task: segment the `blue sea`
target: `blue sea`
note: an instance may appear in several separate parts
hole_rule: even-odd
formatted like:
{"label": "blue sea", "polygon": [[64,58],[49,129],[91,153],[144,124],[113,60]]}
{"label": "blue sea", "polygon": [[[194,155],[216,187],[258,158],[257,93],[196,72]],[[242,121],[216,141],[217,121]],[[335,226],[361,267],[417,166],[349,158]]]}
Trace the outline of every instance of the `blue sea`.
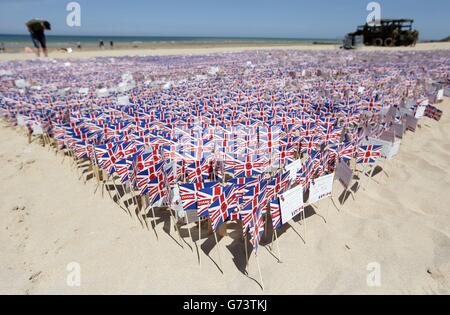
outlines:
{"label": "blue sea", "polygon": [[[54,35],[46,34],[48,47],[54,48],[71,47],[75,48],[79,42],[84,47],[94,47],[98,46],[100,40],[103,40],[106,47],[109,46],[110,41],[114,41],[114,46],[138,46],[152,44],[202,44],[233,43],[252,42],[256,43],[277,42],[283,42],[294,43],[298,42],[309,43],[337,43],[338,39],[291,38],[273,38],[251,37],[174,37],[152,36],[70,36]],[[10,35],[0,34],[0,41],[5,45],[6,49],[11,49],[15,50],[33,46],[29,35]]]}

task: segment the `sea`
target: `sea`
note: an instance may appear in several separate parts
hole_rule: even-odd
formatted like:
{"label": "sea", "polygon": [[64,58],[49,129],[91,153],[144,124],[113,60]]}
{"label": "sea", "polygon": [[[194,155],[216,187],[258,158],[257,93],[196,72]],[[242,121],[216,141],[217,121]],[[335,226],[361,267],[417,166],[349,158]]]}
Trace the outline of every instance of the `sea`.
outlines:
{"label": "sea", "polygon": [[[125,47],[123,46],[136,47],[152,44],[160,45],[193,44],[204,44],[251,43],[299,43],[324,44],[337,43],[340,39],[292,38],[274,38],[252,37],[186,37],[140,36],[72,36],[54,35],[46,34],[48,48],[76,48],[80,43],[82,47],[90,48],[99,46],[99,42],[102,40],[107,48],[112,40],[115,46]],[[32,47],[32,43],[29,35],[18,35],[0,34],[0,46],[2,42],[6,50],[18,50],[27,47]]]}

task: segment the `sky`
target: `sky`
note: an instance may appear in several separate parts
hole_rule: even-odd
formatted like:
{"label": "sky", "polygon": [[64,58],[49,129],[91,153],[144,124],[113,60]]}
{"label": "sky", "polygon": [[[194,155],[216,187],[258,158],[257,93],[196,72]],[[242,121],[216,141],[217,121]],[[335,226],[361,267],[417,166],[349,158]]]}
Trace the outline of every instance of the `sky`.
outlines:
{"label": "sky", "polygon": [[[66,17],[70,12],[65,9],[70,0],[0,0],[0,34],[28,34],[24,24],[28,20],[36,17],[48,19],[52,25],[52,31],[47,34],[62,35],[145,36],[187,36],[309,38],[337,39],[355,30],[357,25],[364,24],[369,13],[366,9],[369,0],[202,0],[77,0],[81,8],[81,26],[71,27],[66,24]],[[445,0],[378,0],[381,6],[381,18],[411,18],[415,20],[414,27],[420,31],[421,39],[440,39],[450,35],[450,0]]]}

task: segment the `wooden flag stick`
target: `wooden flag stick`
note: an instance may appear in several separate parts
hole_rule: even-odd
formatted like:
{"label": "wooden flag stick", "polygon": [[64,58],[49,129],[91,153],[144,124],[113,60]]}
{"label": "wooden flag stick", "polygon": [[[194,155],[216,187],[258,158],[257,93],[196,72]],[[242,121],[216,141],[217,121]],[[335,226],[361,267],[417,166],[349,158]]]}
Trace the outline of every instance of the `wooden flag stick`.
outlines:
{"label": "wooden flag stick", "polygon": [[[107,187],[106,190],[107,190],[109,195],[112,200],[113,198],[113,197],[109,189]],[[111,178],[109,174],[107,174],[107,180],[105,181],[105,185],[106,187],[106,182],[110,180],[111,180]]]}
{"label": "wooden flag stick", "polygon": [[378,164],[378,159],[377,161],[373,166],[370,173],[369,178],[375,182],[375,183],[379,184],[379,182],[375,180],[372,176],[373,176],[373,173],[375,169]]}
{"label": "wooden flag stick", "polygon": [[370,177],[369,175],[371,174],[367,175],[366,176],[366,172],[370,171],[369,170],[367,166],[368,165],[365,165],[363,173],[363,177],[364,175],[362,182],[364,183],[364,187],[368,181],[369,179],[370,181]]}
{"label": "wooden flag stick", "polygon": [[274,235],[275,230],[274,229],[271,237],[270,247],[269,245],[270,250],[272,250],[272,245],[274,241],[275,236]]}
{"label": "wooden flag stick", "polygon": [[119,188],[118,190],[118,188],[115,181],[114,176],[115,175],[111,175],[110,178],[117,193],[118,197],[117,201],[118,201],[119,204],[121,199]]}
{"label": "wooden flag stick", "polygon": [[72,158],[72,161],[71,166],[73,166],[71,167],[76,166],[76,159],[72,150],[70,149],[69,148],[69,153]]}
{"label": "wooden flag stick", "polygon": [[78,178],[80,175],[79,168],[78,159],[75,157],[74,159],[75,167],[77,174]]}
{"label": "wooden flag stick", "polygon": [[121,204],[120,200],[121,200],[118,188],[117,188],[114,177],[112,174],[109,178],[112,182],[114,186],[116,191],[117,191],[117,195],[119,196],[116,202],[119,206],[119,207],[125,211],[131,216],[131,213],[127,206],[126,208]]}
{"label": "wooden flag stick", "polygon": [[266,216],[265,221],[264,225],[265,223],[264,231],[264,235],[266,239],[267,237],[267,231],[268,227],[267,229],[268,223],[268,213],[266,210]]}
{"label": "wooden flag stick", "polygon": [[264,286],[261,270],[258,257],[256,251],[255,252],[255,256],[257,265],[260,278],[262,290],[264,291]]}
{"label": "wooden flag stick", "polygon": [[383,166],[382,169],[383,172],[386,176],[386,178],[389,178],[389,176],[387,172],[384,168]]}
{"label": "wooden flag stick", "polygon": [[[95,194],[100,185],[99,177],[98,172],[98,170],[97,166],[94,166],[94,176],[96,180],[97,184],[95,187],[94,194]],[[95,183],[94,184],[95,186]]]}
{"label": "wooden flag stick", "polygon": [[147,205],[147,201],[145,197],[145,195],[141,195],[141,207],[140,205],[138,216],[142,218],[146,228],[147,228],[148,231],[147,214],[147,208],[151,205]]}
{"label": "wooden flag stick", "polygon": [[141,225],[143,228],[144,226],[140,217],[141,207],[143,205],[140,205],[138,197],[134,191],[134,190],[131,186],[131,192],[135,202],[136,202],[135,214],[136,218]]}
{"label": "wooden flag stick", "polygon": [[332,200],[332,196],[330,196],[328,206],[326,212],[325,224],[326,222],[327,224],[328,220],[329,209],[331,206]]}
{"label": "wooden flag stick", "polygon": [[224,186],[225,182],[225,161],[226,160],[222,161],[222,183]]}
{"label": "wooden flag stick", "polygon": [[171,217],[172,219],[173,217],[175,229],[177,232],[179,236],[180,242],[181,247],[184,249],[183,240],[181,236],[181,234],[178,228],[177,221],[171,209],[168,209],[170,213]]}
{"label": "wooden flag stick", "polygon": [[277,234],[277,230],[274,230],[275,240],[277,248],[278,256],[278,263],[279,263],[283,262],[281,260],[281,253],[280,251],[278,238]]}
{"label": "wooden flag stick", "polygon": [[152,222],[152,226],[156,237],[157,239],[158,240],[159,240],[158,235],[156,231],[156,218],[154,210],[154,209],[153,205],[151,208],[153,218]]}
{"label": "wooden flag stick", "polygon": [[357,190],[358,191],[362,185],[362,184],[364,177],[362,176],[365,176],[366,166],[364,165],[363,169],[360,175],[359,174],[359,179],[358,183]]}
{"label": "wooden flag stick", "polygon": [[220,268],[221,273],[224,274],[223,269],[223,265],[222,263],[220,250],[216,232],[213,232],[215,238],[216,246],[217,251],[219,260]]}
{"label": "wooden flag stick", "polygon": [[244,270],[247,270],[248,262],[248,250],[247,239],[247,235],[245,232],[243,235],[244,242],[245,256],[246,262]]}
{"label": "wooden flag stick", "polygon": [[306,223],[305,210],[303,210],[302,213],[303,222],[304,226],[305,242],[306,245],[307,232]]}
{"label": "wooden flag stick", "polygon": [[[193,245],[195,245],[194,242],[191,232],[189,225],[190,223],[188,219],[188,215],[186,211],[185,215],[186,217],[186,226],[188,230],[188,233]],[[194,246],[192,246],[191,249],[192,252],[194,252],[193,249]]]}
{"label": "wooden flag stick", "polygon": [[201,219],[199,216],[198,221],[198,237],[199,235],[198,241],[199,243],[197,248],[198,252],[199,265],[201,266],[201,255],[200,248],[201,232]]}
{"label": "wooden flag stick", "polygon": [[99,167],[99,174],[101,178],[100,180],[102,188],[102,198],[104,198],[105,181],[105,178],[103,169],[100,169]]}

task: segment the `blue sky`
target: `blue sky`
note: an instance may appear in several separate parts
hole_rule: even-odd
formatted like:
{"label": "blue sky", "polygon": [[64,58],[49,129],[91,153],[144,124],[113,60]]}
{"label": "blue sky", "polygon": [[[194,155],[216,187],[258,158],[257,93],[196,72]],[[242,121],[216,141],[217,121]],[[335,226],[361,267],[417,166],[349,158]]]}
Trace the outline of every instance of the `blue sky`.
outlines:
{"label": "blue sky", "polygon": [[[364,23],[367,15],[366,6],[369,0],[246,0],[159,0],[77,0],[81,7],[81,27],[70,27],[66,25],[66,6],[69,0],[0,0],[0,34],[27,34],[24,24],[30,18],[39,17],[48,19],[52,24],[51,34],[60,35],[69,35],[180,36],[212,36],[257,37],[314,38],[341,38],[344,34],[354,30],[357,25]],[[446,0],[388,0],[380,1],[382,18],[415,18],[415,27],[421,31],[421,39],[439,39],[450,35],[450,1]]]}

